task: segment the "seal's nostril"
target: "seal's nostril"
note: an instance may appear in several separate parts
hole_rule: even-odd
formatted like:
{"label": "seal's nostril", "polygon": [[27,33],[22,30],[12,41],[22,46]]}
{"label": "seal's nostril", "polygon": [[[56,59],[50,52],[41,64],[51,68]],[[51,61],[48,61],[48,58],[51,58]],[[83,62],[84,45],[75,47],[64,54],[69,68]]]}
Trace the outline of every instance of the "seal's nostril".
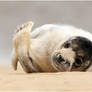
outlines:
{"label": "seal's nostril", "polygon": [[57,54],[57,61],[60,62],[64,61],[63,57],[59,54],[58,56]]}

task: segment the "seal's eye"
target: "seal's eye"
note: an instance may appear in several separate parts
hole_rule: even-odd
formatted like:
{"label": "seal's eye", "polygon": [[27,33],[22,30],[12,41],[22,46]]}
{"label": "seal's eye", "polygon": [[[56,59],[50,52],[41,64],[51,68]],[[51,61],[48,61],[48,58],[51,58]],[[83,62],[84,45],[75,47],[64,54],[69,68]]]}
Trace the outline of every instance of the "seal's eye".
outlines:
{"label": "seal's eye", "polygon": [[70,43],[66,43],[68,44],[65,44],[64,48],[69,48],[70,47]]}
{"label": "seal's eye", "polygon": [[78,58],[76,58],[75,61],[75,63],[74,63],[76,67],[78,67],[82,64],[82,60]]}

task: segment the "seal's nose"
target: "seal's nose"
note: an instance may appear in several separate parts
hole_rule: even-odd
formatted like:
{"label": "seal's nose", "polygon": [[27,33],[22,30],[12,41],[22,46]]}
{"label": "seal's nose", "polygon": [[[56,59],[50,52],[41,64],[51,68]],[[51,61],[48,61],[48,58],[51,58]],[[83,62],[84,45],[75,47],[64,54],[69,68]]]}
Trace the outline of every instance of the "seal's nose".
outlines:
{"label": "seal's nose", "polygon": [[57,62],[59,62],[59,63],[64,61],[63,57],[61,56],[63,55],[58,54],[57,57]]}

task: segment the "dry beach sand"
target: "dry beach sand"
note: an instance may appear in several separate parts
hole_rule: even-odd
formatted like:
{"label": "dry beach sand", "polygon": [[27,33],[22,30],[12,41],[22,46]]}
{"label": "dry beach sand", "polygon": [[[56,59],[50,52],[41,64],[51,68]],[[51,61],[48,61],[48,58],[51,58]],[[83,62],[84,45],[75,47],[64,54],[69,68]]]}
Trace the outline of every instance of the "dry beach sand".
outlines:
{"label": "dry beach sand", "polygon": [[34,73],[28,74],[24,73],[22,69],[20,68],[19,67],[18,71],[15,71],[11,68],[13,67],[4,66],[0,66],[0,91],[10,91],[14,92],[15,91],[25,91],[40,92],[40,91],[43,92],[49,91],[50,92],[55,92],[53,91],[59,92],[57,91],[61,92],[61,90],[65,91],[74,92],[76,91],[79,92],[77,91],[81,92],[79,91],[86,92],[90,91],[92,92],[92,72],[65,72],[61,73],[63,72],[55,73]]}

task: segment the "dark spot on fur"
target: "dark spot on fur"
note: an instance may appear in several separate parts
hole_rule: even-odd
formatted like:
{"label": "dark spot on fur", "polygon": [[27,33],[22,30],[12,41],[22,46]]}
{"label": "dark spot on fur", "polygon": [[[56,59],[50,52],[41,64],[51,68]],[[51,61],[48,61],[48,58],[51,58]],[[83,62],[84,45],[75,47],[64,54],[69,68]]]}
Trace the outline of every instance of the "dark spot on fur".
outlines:
{"label": "dark spot on fur", "polygon": [[[83,37],[79,37],[79,36],[78,37],[75,37],[75,39],[71,39],[73,44],[76,44],[78,46],[74,48],[72,48],[73,51],[75,51],[76,54],[76,57],[75,57],[74,67],[73,68],[79,68],[79,70],[83,70],[83,71],[86,70],[91,64],[92,63],[92,42],[88,39]],[[86,62],[90,61],[89,65],[86,66]],[[80,57],[81,59],[76,60],[76,58]],[[81,64],[76,64],[76,62]],[[79,62],[82,61],[82,63]],[[75,66],[78,65],[78,67]],[[78,61],[78,62],[77,61]]]}
{"label": "dark spot on fur", "polygon": [[78,44],[78,48],[76,49],[83,50],[84,54],[85,54],[84,57],[88,59],[90,56],[91,58],[92,52],[92,42],[86,38],[82,37],[76,37],[73,41],[76,43],[74,44]]}

